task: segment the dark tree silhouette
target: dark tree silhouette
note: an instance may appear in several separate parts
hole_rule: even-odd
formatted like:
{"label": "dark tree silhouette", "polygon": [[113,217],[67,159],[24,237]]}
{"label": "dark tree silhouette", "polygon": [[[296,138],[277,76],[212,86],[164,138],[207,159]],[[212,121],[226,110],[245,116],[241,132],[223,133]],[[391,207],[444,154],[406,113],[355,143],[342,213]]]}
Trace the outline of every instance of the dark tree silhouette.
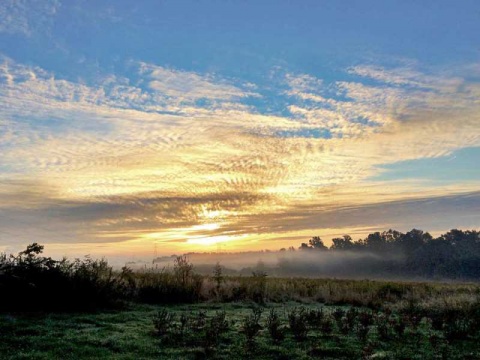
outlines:
{"label": "dark tree silhouette", "polygon": [[324,244],[323,240],[318,236],[313,236],[309,241],[309,243],[310,247],[316,250],[326,250],[328,249]]}
{"label": "dark tree silhouette", "polygon": [[332,239],[332,243],[331,248],[333,250],[351,250],[353,249],[355,245],[352,240],[351,236],[347,235],[342,235],[344,236],[340,238],[336,238]]}

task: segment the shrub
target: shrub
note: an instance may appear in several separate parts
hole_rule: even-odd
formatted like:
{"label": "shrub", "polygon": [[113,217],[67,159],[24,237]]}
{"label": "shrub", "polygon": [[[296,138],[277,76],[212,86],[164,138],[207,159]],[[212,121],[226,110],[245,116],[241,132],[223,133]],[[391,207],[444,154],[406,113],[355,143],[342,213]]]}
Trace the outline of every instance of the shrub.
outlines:
{"label": "shrub", "polygon": [[257,307],[252,309],[252,313],[245,318],[242,325],[242,332],[245,334],[247,342],[247,346],[250,348],[255,345],[255,339],[259,332],[262,327],[259,322],[263,311],[261,308]]}
{"label": "shrub", "polygon": [[153,323],[156,331],[158,335],[163,336],[167,335],[170,330],[174,327],[174,314],[173,314],[169,312],[165,309],[162,309],[157,312],[153,319]]}
{"label": "shrub", "polygon": [[115,273],[105,259],[93,260],[87,256],[84,260],[77,259],[72,262],[65,259],[58,261],[42,256],[43,246],[33,243],[17,255],[0,256],[0,288],[2,295],[0,299],[0,310],[33,311],[41,310],[56,311],[90,310],[121,305],[123,300],[128,296],[123,279]]}
{"label": "shrub", "polygon": [[297,341],[301,341],[306,339],[308,333],[307,320],[307,314],[304,307],[298,308],[300,309],[294,308],[288,315],[288,320],[290,329],[292,332],[294,337]]}
{"label": "shrub", "polygon": [[345,315],[346,319],[346,321],[351,329],[352,328],[355,326],[355,325],[358,314],[358,310],[356,308],[352,307],[348,309]]}
{"label": "shrub", "polygon": [[373,323],[373,314],[368,311],[364,310],[364,311],[359,312],[358,317],[359,322],[361,326],[367,327],[371,326]]}
{"label": "shrub", "polygon": [[332,318],[329,316],[325,316],[325,317],[322,322],[321,325],[320,331],[324,334],[326,335],[330,335],[332,333],[334,325],[333,322]]}
{"label": "shrub", "polygon": [[209,331],[212,336],[217,337],[222,333],[228,330],[229,326],[228,327],[228,322],[226,319],[226,312],[224,311],[218,311],[220,312],[216,312],[214,316],[210,319],[209,327]]}
{"label": "shrub", "polygon": [[186,257],[176,257],[173,273],[164,269],[157,271],[153,269],[142,273],[137,274],[138,282],[138,299],[142,302],[157,304],[180,303],[193,303],[199,301],[203,283],[203,277],[193,272],[193,265],[189,263]]}
{"label": "shrub", "polygon": [[228,323],[226,319],[226,314],[224,310],[220,312],[216,312],[214,316],[210,320],[207,325],[205,329],[205,340],[204,345],[206,349],[210,349],[212,347],[217,345],[220,339],[222,333],[228,330]]}
{"label": "shrub", "polygon": [[396,318],[398,319],[393,320],[392,327],[393,325],[393,329],[398,337],[401,338],[404,334],[406,329],[407,323],[408,320],[407,320],[405,316],[400,316]]}
{"label": "shrub", "polygon": [[342,326],[342,320],[345,314],[345,312],[344,310],[340,308],[336,308],[332,313],[333,318],[334,318],[337,325],[337,328],[340,330]]}
{"label": "shrub", "polygon": [[391,328],[389,320],[389,317],[385,314],[378,314],[375,318],[376,326],[379,337],[383,340],[389,340],[391,337]]}
{"label": "shrub", "polygon": [[348,321],[349,320],[345,317],[344,316],[341,320],[339,330],[343,335],[347,335],[352,329],[352,327]]}
{"label": "shrub", "polygon": [[190,263],[186,255],[182,255],[184,256],[179,256],[175,258],[174,265],[174,275],[176,279],[182,286],[186,286],[190,283],[193,276],[193,264]]}
{"label": "shrub", "polygon": [[444,331],[445,338],[449,341],[465,338],[469,333],[469,320],[462,316],[458,316],[444,323],[443,331]]}
{"label": "shrub", "polygon": [[252,273],[251,284],[249,288],[249,295],[252,300],[257,303],[262,304],[265,302],[266,296],[266,289],[267,283],[266,279],[267,277],[267,273],[263,271],[257,271]]}
{"label": "shrub", "polygon": [[475,302],[471,305],[467,311],[467,315],[470,320],[470,332],[473,334],[477,334],[480,330],[480,298],[477,298]]}
{"label": "shrub", "polygon": [[205,328],[206,324],[207,316],[205,311],[198,311],[193,317],[190,323],[190,327],[192,331],[192,332],[197,333],[201,331]]}
{"label": "shrub", "polygon": [[362,343],[365,343],[368,338],[368,335],[370,328],[369,326],[361,325],[363,324],[358,324],[356,328],[356,334],[359,339]]}
{"label": "shrub", "polygon": [[281,328],[280,329],[281,323],[280,318],[274,309],[271,309],[267,318],[267,326],[270,336],[275,343],[281,342],[283,340],[285,336]]}
{"label": "shrub", "polygon": [[186,333],[188,330],[190,323],[191,319],[189,314],[187,313],[182,313],[180,316],[179,321],[180,319],[178,330],[179,339],[183,342],[184,342]]}
{"label": "shrub", "polygon": [[313,309],[308,312],[307,317],[307,322],[310,327],[316,329],[320,329],[323,320],[325,316],[324,311],[323,313],[323,308],[319,309]]}
{"label": "shrub", "polygon": [[220,298],[221,294],[221,286],[224,280],[223,271],[222,273],[222,268],[219,262],[217,262],[213,270],[213,278],[215,285],[215,292],[217,299]]}

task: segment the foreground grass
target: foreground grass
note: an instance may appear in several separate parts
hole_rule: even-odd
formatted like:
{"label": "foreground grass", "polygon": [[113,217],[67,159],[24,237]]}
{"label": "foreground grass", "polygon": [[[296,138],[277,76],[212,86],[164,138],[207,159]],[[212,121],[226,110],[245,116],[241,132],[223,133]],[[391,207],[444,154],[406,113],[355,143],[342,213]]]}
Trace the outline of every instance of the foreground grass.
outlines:
{"label": "foreground grass", "polygon": [[149,359],[158,358],[161,353],[161,348],[152,336],[153,329],[152,318],[155,308],[147,306],[136,306],[132,309],[115,312],[103,312],[91,314],[69,314],[1,315],[0,324],[0,352],[2,359],[131,359],[135,357],[139,359]]}
{"label": "foreground grass", "polygon": [[[479,333],[448,340],[441,331],[434,330],[429,320],[424,318],[415,326],[407,325],[401,335],[395,333],[392,328],[388,334],[382,334],[376,323],[372,325],[364,338],[354,329],[343,331],[334,320],[333,312],[339,309],[347,311],[348,307],[326,306],[318,303],[302,304],[290,302],[282,304],[266,304],[260,320],[259,330],[249,343],[244,331],[245,321],[252,313],[252,308],[258,305],[244,303],[183,305],[163,307],[150,305],[133,305],[129,308],[121,311],[86,314],[0,314],[0,359],[200,359],[204,358],[227,359],[309,359],[313,358],[332,359],[480,359],[480,340]],[[307,312],[321,309],[332,322],[332,330],[326,332],[314,326],[309,326],[304,338],[296,339],[288,322],[288,315],[301,308]],[[185,313],[192,318],[205,311],[207,320],[225,311],[227,328],[219,333],[217,341],[211,341],[211,333],[189,331],[182,332],[178,330],[180,316]],[[176,319],[171,330],[160,336],[154,327],[153,319],[162,308]],[[284,339],[274,342],[270,336],[266,324],[268,313],[272,308],[278,314]],[[374,318],[383,319],[384,312],[372,312]],[[397,315],[391,314],[392,319],[396,319]],[[370,309],[360,310],[369,313]]]}

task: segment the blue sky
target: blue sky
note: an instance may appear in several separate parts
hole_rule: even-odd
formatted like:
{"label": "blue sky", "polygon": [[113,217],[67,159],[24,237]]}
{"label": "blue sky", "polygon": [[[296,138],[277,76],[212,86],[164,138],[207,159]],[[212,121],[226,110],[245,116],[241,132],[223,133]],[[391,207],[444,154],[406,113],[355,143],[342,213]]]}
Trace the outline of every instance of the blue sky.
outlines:
{"label": "blue sky", "polygon": [[[111,255],[148,253],[155,242],[166,252],[206,249],[221,241],[238,250],[290,245],[296,240],[318,234],[327,238],[344,233],[362,235],[372,230],[420,228],[438,233],[454,227],[479,227],[480,175],[476,166],[480,153],[480,43],[480,4],[476,1],[76,1],[47,0],[42,2],[5,0],[0,5],[0,250],[20,247],[35,237],[59,254],[90,252]],[[399,214],[417,214],[418,223],[408,224]],[[353,213],[355,221],[344,219]],[[428,205],[439,204],[433,211]]]}
{"label": "blue sky", "polygon": [[127,1],[86,1],[60,2],[46,1],[29,7],[29,3],[6,1],[4,15],[25,17],[7,21],[0,49],[5,54],[19,61],[40,66],[65,78],[95,81],[95,77],[102,73],[125,72],[126,61],[138,60],[160,64],[189,71],[214,72],[230,77],[238,77],[256,82],[278,66],[336,81],[345,67],[367,62],[396,63],[400,59],[419,62],[423,66],[453,66],[478,60],[480,49],[478,45],[478,3],[474,1],[399,1],[304,1],[299,2],[271,1],[214,2],[210,1],[143,1],[138,4]]}

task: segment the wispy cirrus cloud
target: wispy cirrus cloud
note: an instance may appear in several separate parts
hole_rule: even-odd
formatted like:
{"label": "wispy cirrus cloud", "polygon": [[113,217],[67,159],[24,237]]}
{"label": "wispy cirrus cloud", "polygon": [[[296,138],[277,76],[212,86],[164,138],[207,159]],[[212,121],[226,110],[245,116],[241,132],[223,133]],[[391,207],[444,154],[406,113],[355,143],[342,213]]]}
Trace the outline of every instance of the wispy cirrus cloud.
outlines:
{"label": "wispy cirrus cloud", "polygon": [[163,95],[173,102],[177,100],[178,102],[189,103],[202,99],[212,101],[226,101],[237,100],[246,97],[259,95],[245,90],[231,84],[224,80],[217,78],[213,75],[202,75],[192,72],[180,71],[142,62],[139,65],[140,75],[145,76],[149,88]]}
{"label": "wispy cirrus cloud", "polygon": [[21,34],[29,37],[34,32],[40,30],[44,31],[52,24],[52,19],[61,3],[56,0],[50,0],[38,2],[34,2],[22,0],[5,0],[0,3],[0,33],[17,34]]}

